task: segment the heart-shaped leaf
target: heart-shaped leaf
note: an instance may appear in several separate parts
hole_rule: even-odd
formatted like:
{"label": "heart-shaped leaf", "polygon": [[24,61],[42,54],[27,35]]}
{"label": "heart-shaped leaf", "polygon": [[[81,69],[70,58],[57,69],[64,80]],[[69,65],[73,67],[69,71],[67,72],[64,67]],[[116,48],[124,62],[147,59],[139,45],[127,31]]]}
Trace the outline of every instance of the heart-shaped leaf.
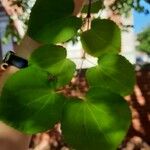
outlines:
{"label": "heart-shaped leaf", "polygon": [[52,45],[44,45],[37,49],[33,52],[30,58],[30,63],[31,65],[35,65],[49,72],[54,77],[51,77],[57,79],[56,88],[59,88],[69,83],[71,80],[74,74],[76,69],[76,65],[70,60],[66,58],[66,49],[60,46]]}
{"label": "heart-shaped leaf", "polygon": [[66,49],[64,47],[55,45],[45,45],[43,46],[42,46],[36,49],[31,55],[29,62],[32,64],[34,64],[46,70],[47,70],[53,65],[59,62],[60,61],[64,60],[66,57]]}
{"label": "heart-shaped leaf", "polygon": [[99,61],[97,66],[89,69],[87,70],[86,75],[88,82],[91,87],[93,86],[104,87],[116,93],[120,94],[124,96],[130,94],[133,90],[135,82],[135,75],[134,68],[127,59],[120,55],[114,54],[111,54],[107,55],[102,56],[104,57],[99,58]]}
{"label": "heart-shaped leaf", "polygon": [[62,121],[62,130],[64,137],[65,140],[69,143],[72,148],[79,150],[97,150],[101,149],[104,150],[116,150],[119,145],[124,138],[129,127],[131,116],[128,105],[127,104],[123,98],[118,95],[109,92],[99,88],[92,88],[87,94],[87,95],[83,100],[83,101],[79,99],[73,99],[65,106],[63,110]]}
{"label": "heart-shaped leaf", "polygon": [[77,30],[81,27],[82,21],[81,19],[74,16],[72,16],[72,15],[74,8],[74,4],[73,0],[65,0],[57,1],[43,0],[37,0],[32,10],[29,22],[28,35],[32,38],[40,42],[45,43],[57,43],[64,42],[68,40],[74,36],[77,32]]}
{"label": "heart-shaped leaf", "polygon": [[85,51],[93,56],[99,57],[105,53],[119,53],[121,46],[121,33],[119,28],[113,21],[105,19],[95,19],[94,21],[93,19],[91,26],[91,30],[86,31],[81,34],[81,42],[83,47]]}
{"label": "heart-shaped leaf", "polygon": [[48,79],[49,78],[48,74],[40,70],[39,68],[30,67],[22,70],[13,75],[6,83],[3,89],[0,101],[0,119],[9,125],[21,131],[26,133],[31,134],[47,130],[53,127],[55,123],[59,122],[62,110],[62,107],[64,103],[64,98],[63,96],[56,93],[53,87],[55,87],[55,81],[51,80],[50,82]]}

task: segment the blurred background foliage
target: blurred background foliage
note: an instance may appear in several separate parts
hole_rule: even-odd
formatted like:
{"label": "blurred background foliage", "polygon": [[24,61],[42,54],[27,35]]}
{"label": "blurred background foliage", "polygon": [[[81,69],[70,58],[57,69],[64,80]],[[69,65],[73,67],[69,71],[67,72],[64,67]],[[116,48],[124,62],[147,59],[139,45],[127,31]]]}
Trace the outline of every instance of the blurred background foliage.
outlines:
{"label": "blurred background foliage", "polygon": [[137,39],[138,43],[137,50],[147,53],[150,57],[150,26],[149,26],[147,27],[141,32],[137,35]]}

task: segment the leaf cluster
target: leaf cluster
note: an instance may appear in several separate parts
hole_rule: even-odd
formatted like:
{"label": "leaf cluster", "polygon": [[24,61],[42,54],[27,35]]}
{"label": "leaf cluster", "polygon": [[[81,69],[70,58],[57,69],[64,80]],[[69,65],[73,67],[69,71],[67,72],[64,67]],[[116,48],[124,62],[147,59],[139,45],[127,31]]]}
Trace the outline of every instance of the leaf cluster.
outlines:
{"label": "leaf cluster", "polygon": [[[110,5],[110,9],[116,14],[128,16],[130,13],[132,9],[133,9],[141,13],[149,14],[149,10],[145,9],[144,6],[141,5],[141,0],[114,0]],[[31,11],[31,10],[33,6],[36,1],[37,0],[14,0],[12,6],[15,5],[16,5],[20,8],[22,8],[23,12],[23,13],[18,15],[19,20],[24,24],[24,30],[26,31],[27,29],[29,18]],[[96,0],[98,1],[94,1],[94,3],[92,5],[91,13],[98,13],[100,9],[101,11],[105,9],[105,5],[103,4],[103,0]],[[9,35],[13,36],[15,40],[13,41],[17,41],[18,44],[20,42],[20,38],[18,34],[16,34],[16,29],[13,29],[11,33],[8,31],[7,31],[8,29],[9,31],[8,27],[6,31],[6,32],[10,34]],[[82,13],[86,13],[88,9],[88,7],[89,6],[85,5],[83,11],[82,9]],[[6,33],[4,36],[5,43],[6,42],[8,41],[8,37]],[[148,3],[149,3],[149,0],[144,0]],[[11,20],[11,17],[10,18]]]}
{"label": "leaf cluster", "polygon": [[[41,43],[41,46],[34,51],[29,59],[29,66],[26,68],[19,71],[10,77],[6,83],[3,89],[0,101],[0,119],[15,128],[25,133],[30,134],[45,131],[54,126],[59,121],[62,125],[62,131],[65,141],[69,142],[70,146],[78,150],[95,150],[100,149],[115,150],[125,136],[130,124],[131,116],[129,108],[123,97],[131,93],[133,89],[135,81],[134,67],[130,64],[128,60],[119,54],[121,47],[121,32],[118,26],[113,21],[99,18],[92,20],[91,27],[84,31],[81,30],[82,26],[86,20],[89,24],[89,16],[84,19],[73,16],[74,4],[73,0],[61,0],[58,6],[58,1],[41,0],[37,0],[32,10],[29,22],[28,35],[35,40]],[[87,69],[85,77],[89,85],[89,90],[81,97],[67,97],[59,90],[64,86],[68,84],[74,76],[76,69],[76,65],[71,60],[67,58],[66,48],[61,45],[77,35],[80,37],[84,52],[98,59],[97,65],[91,68]]]}

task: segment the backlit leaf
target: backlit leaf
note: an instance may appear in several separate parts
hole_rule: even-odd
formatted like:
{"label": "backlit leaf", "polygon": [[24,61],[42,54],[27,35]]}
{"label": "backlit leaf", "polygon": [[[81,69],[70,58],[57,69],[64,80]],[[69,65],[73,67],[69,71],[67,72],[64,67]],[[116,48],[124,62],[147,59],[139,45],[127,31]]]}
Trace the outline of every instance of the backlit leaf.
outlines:
{"label": "backlit leaf", "polygon": [[93,56],[99,57],[105,53],[119,53],[121,46],[121,33],[119,28],[113,21],[105,19],[96,19],[92,21],[91,30],[86,31],[81,34],[81,39],[82,45],[85,51]]}
{"label": "backlit leaf", "polygon": [[130,94],[133,90],[135,82],[135,76],[134,67],[130,64],[128,60],[123,57],[123,56],[115,54],[110,54],[108,55],[104,55],[103,57],[99,58],[99,61],[97,66],[87,70],[86,76],[89,84],[92,88],[92,86],[97,86],[104,87],[116,93],[123,95],[123,96],[126,95]]}
{"label": "backlit leaf", "polygon": [[66,58],[66,52],[65,48],[61,47],[62,46],[49,45],[46,45],[42,46],[33,52],[30,58],[30,63],[31,65],[35,65],[49,72],[53,77],[51,78],[55,78],[57,80],[56,87],[57,88],[61,87],[69,83],[73,77],[74,73],[75,73],[76,67],[74,63],[70,60]]}
{"label": "backlit leaf", "polygon": [[44,0],[37,0],[32,10],[29,22],[28,35],[32,38],[40,42],[45,43],[57,43],[64,42],[68,40],[74,36],[77,32],[77,31],[81,26],[82,22],[81,19],[78,18],[72,15],[74,8],[74,4],[73,0],[62,0],[58,1]]}
{"label": "backlit leaf", "polygon": [[36,68],[31,67],[31,68],[24,69],[18,72],[11,77],[6,83],[3,89],[0,101],[0,119],[9,125],[25,133],[31,134],[47,130],[53,127],[56,123],[60,121],[60,117],[62,110],[61,110],[64,103],[64,97],[56,93],[54,89],[55,81],[51,80],[50,82],[48,79],[48,74]]}
{"label": "backlit leaf", "polygon": [[51,45],[45,45],[43,46],[42,46],[38,48],[32,53],[29,61],[31,64],[35,64],[40,67],[44,69],[48,70],[48,68],[62,60],[66,58],[66,50],[65,48],[61,46]]}
{"label": "backlit leaf", "polygon": [[48,71],[54,75],[54,77],[55,75],[57,79],[57,83],[56,87],[58,88],[63,86],[69,83],[73,77],[74,74],[76,70],[76,66],[72,61],[68,59],[65,59],[61,61],[51,67],[50,67]]}
{"label": "backlit leaf", "polygon": [[82,150],[116,150],[117,148],[124,138],[129,127],[131,115],[127,104],[123,98],[118,95],[109,92],[99,88],[92,88],[87,94],[87,95],[83,100],[75,98],[76,99],[71,99],[70,103],[67,104],[64,109],[62,117],[62,132],[64,136],[65,141],[67,141],[73,149]]}

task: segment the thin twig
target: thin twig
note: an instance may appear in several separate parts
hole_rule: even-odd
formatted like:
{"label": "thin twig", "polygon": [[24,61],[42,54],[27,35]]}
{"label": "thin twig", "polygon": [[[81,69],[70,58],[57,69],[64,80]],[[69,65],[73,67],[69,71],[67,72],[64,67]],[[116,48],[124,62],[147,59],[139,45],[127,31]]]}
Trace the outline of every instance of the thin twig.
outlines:
{"label": "thin twig", "polygon": [[[90,24],[91,20],[90,21],[91,17],[91,12],[92,0],[89,0],[88,10],[86,18],[87,24],[87,30],[91,29],[90,28]],[[86,52],[84,51],[82,56],[81,59],[82,59],[80,68],[78,72],[78,76],[80,76],[80,73],[81,75],[83,65],[86,58]]]}

